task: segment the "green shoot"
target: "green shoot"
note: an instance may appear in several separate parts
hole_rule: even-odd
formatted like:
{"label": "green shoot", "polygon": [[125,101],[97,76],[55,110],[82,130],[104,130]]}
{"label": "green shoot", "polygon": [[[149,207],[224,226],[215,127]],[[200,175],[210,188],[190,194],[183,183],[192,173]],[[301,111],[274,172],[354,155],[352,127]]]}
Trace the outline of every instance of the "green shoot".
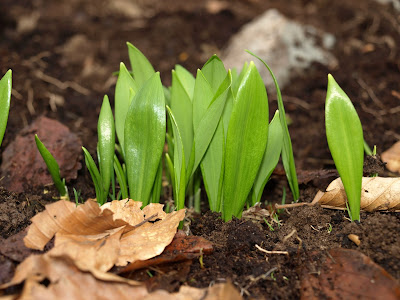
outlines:
{"label": "green shoot", "polygon": [[363,173],[364,145],[363,133],[361,123],[357,113],[350,99],[335,81],[333,77],[329,73],[328,78],[328,84],[325,108],[325,116],[326,134],[330,151],[344,186],[348,201],[348,211],[352,221],[360,220],[360,212],[361,186]]}
{"label": "green shoot", "polygon": [[184,208],[186,189],[186,173],[185,160],[184,149],[182,140],[179,128],[177,124],[174,116],[170,108],[167,105],[167,111],[172,124],[172,129],[174,137],[174,143],[175,147],[174,152],[174,157],[173,164],[168,154],[166,156],[167,163],[172,179],[174,196],[175,200],[175,205],[177,210]]}
{"label": "green shoot", "polygon": [[272,71],[265,61],[250,51],[246,50],[248,53],[257,58],[263,63],[270,73],[275,85],[277,93],[277,99],[279,112],[280,116],[280,120],[283,132],[283,139],[282,160],[291,191],[292,191],[293,197],[296,202],[299,198],[299,190],[297,177],[294,159],[292,145],[288,129],[282,97],[280,89],[276,79]]}
{"label": "green shoot", "polygon": [[114,119],[110,104],[107,96],[104,96],[103,102],[100,113],[98,121],[98,143],[99,163],[100,173],[102,180],[102,186],[106,195],[108,194],[110,188],[110,184],[114,175],[113,167],[114,163],[115,135]]}
{"label": "green shoot", "polygon": [[363,143],[364,148],[364,152],[368,155],[373,155],[373,153],[371,149],[365,140],[363,141],[364,145]]}
{"label": "green shoot", "polygon": [[165,141],[166,123],[165,104],[164,94],[160,78],[160,74],[157,72],[150,78],[136,94],[131,103],[127,113],[124,128],[125,132],[124,139],[125,158],[129,188],[130,198],[137,201],[141,201],[145,207],[150,201],[150,197],[159,166],[162,153]]}
{"label": "green shoot", "polygon": [[35,135],[35,141],[38,149],[43,159],[47,166],[49,172],[57,189],[60,194],[61,197],[64,197],[68,199],[68,194],[67,189],[65,185],[65,180],[61,178],[59,168],[59,166],[57,162],[53,156],[44,145],[40,140],[36,134]]}
{"label": "green shoot", "polygon": [[279,111],[276,111],[274,116],[269,126],[268,131],[268,139],[267,144],[260,167],[252,189],[251,198],[251,205],[254,206],[258,202],[260,202],[261,198],[264,188],[277,164],[281,155],[283,139],[282,136],[282,129],[279,117]]}
{"label": "green shoot", "polygon": [[241,217],[242,211],[248,195],[252,187],[264,154],[267,142],[268,130],[268,99],[264,84],[253,62],[250,62],[249,66],[245,73],[240,86],[233,106],[226,138],[225,162],[225,168],[223,184],[223,219],[226,221],[230,220],[232,216]]}
{"label": "green shoot", "polygon": [[12,89],[12,70],[8,70],[6,74],[4,75],[0,81],[0,147],[2,142],[7,125],[8,118],[10,106],[11,93]]}
{"label": "green shoot", "polygon": [[107,200],[108,192],[104,191],[103,185],[102,178],[98,169],[92,157],[86,148],[82,147],[83,151],[84,151],[85,161],[86,166],[90,173],[95,187],[96,197],[97,202],[101,205],[103,205]]}

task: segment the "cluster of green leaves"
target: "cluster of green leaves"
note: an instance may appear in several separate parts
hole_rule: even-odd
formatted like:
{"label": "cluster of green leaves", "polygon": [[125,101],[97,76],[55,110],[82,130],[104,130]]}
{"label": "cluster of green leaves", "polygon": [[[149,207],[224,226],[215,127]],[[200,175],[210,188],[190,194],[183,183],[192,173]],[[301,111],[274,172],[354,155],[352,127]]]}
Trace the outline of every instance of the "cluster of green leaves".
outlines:
{"label": "cluster of green leaves", "polygon": [[278,93],[278,104],[280,109],[276,112],[270,126],[268,120],[268,99],[264,84],[253,62],[246,63],[239,74],[235,71],[227,71],[218,56],[212,56],[201,69],[197,71],[196,78],[179,65],[172,73],[172,85],[170,89],[170,105],[167,109],[170,118],[172,131],[167,134],[174,137],[168,139],[169,151],[166,157],[168,169],[171,175],[175,199],[178,208],[183,208],[188,185],[198,180],[196,170],[200,165],[201,173],[211,210],[221,212],[225,221],[230,220],[233,216],[240,217],[246,203],[253,205],[260,200],[265,186],[281,155],[295,200],[299,197],[298,187],[291,144],[279,87],[274,79]]}
{"label": "cluster of green leaves", "polygon": [[352,221],[360,220],[360,210],[361,190],[363,171],[364,149],[364,143],[362,127],[359,117],[350,99],[340,87],[334,79],[329,73],[325,109],[325,116],[326,134],[330,151],[344,186],[348,201],[348,211]]}
{"label": "cluster of green leaves", "polygon": [[[83,148],[86,164],[95,186],[97,200],[101,205],[109,199],[129,198],[140,201],[145,205],[151,202],[159,202],[163,170],[169,176],[177,209],[183,208],[188,198],[188,206],[200,207],[200,187],[203,180],[211,211],[221,212],[225,221],[241,216],[244,207],[260,201],[265,186],[281,156],[295,201],[299,197],[297,180],[290,138],[287,126],[285,113],[279,87],[270,68],[263,62],[273,77],[278,94],[278,109],[270,124],[267,93],[262,79],[254,63],[246,63],[240,72],[226,70],[221,60],[214,54],[195,76],[178,64],[172,72],[172,83],[170,87],[163,87],[158,74],[144,55],[128,42],[129,57],[132,69],[131,73],[121,62],[115,93],[115,122],[108,96],[104,97],[98,121],[98,142],[97,149],[98,167],[87,149]],[[168,148],[163,169],[162,154],[166,139]],[[60,179],[52,174],[54,181],[60,183]],[[39,151],[41,141],[37,138]],[[59,171],[53,165],[54,173]],[[120,189],[116,193],[117,183]]]}
{"label": "cluster of green leaves", "polygon": [[[87,149],[83,148],[86,165],[90,173],[95,186],[97,200],[100,204],[104,204],[109,196],[112,199],[129,198],[143,202],[144,206],[151,202],[159,202],[161,191],[162,169],[162,162],[161,158],[165,141],[166,127],[166,116],[164,92],[159,73],[154,71],[153,67],[144,55],[132,44],[128,43],[129,56],[132,68],[132,75],[121,62],[115,93],[115,122],[110,104],[107,96],[104,97],[98,121],[98,138],[97,153],[99,169]],[[116,195],[116,183],[115,176],[121,190]],[[118,139],[119,145],[115,141],[115,133]],[[119,149],[116,154],[114,148]],[[112,190],[110,195],[110,185]]]}

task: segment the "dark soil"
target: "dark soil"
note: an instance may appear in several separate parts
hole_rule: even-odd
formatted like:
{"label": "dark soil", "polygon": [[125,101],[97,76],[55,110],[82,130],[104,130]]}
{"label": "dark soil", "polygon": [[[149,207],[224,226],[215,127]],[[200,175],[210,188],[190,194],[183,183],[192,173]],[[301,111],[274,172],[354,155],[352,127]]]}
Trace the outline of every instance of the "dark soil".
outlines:
{"label": "dark soil", "polygon": [[[289,128],[301,185],[301,201],[311,201],[319,188],[323,190],[334,177],[334,165],[328,150],[324,129],[324,105],[328,72],[332,74],[352,100],[360,116],[366,141],[371,146],[376,144],[379,154],[400,139],[400,14],[391,7],[378,4],[372,0],[338,1],[274,0],[230,1],[229,5],[217,12],[210,10],[206,1],[133,1],[141,11],[134,17],[109,9],[106,1],[61,0],[56,2],[46,1],[2,0],[0,4],[0,74],[4,74],[9,68],[13,68],[13,96],[7,131],[2,146],[2,150],[10,144],[24,127],[42,115],[59,120],[79,136],[84,146],[94,153],[97,141],[97,119],[103,95],[107,93],[113,101],[115,78],[110,74],[117,70],[120,61],[129,62],[125,42],[129,41],[142,50],[161,74],[164,84],[169,84],[171,79],[170,71],[177,62],[193,73],[213,54],[222,52],[229,39],[241,26],[269,8],[276,8],[285,15],[302,23],[312,25],[335,35],[337,42],[333,51],[339,63],[335,70],[316,63],[303,74],[296,74],[288,87],[283,90],[286,111],[293,122]],[[179,281],[192,286],[205,287],[214,282],[230,280],[249,298],[287,299],[300,297],[301,268],[308,263],[312,253],[318,251],[323,255],[329,249],[338,247],[358,249],[384,268],[396,279],[400,281],[400,216],[394,213],[363,213],[361,224],[350,223],[345,212],[308,207],[290,210],[280,214],[280,224],[272,223],[273,232],[266,223],[237,220],[224,224],[217,215],[209,213],[192,218],[191,232],[213,241],[215,248],[214,254],[204,257],[204,269],[197,260],[184,272]],[[53,187],[27,188],[20,194],[9,193],[6,188],[0,188],[0,236],[5,239],[24,229],[31,218],[57,195]],[[288,190],[285,177],[278,169],[266,187],[263,202],[280,202],[283,187]],[[83,199],[95,196],[89,173],[82,167],[77,179],[67,182],[71,192],[74,187],[80,191]],[[257,249],[255,245],[267,250],[287,251],[289,255],[275,254],[268,255]],[[347,238],[351,232],[362,239],[359,248]],[[10,266],[10,259],[0,254],[0,266]],[[275,111],[275,101],[271,101],[271,112]],[[9,276],[0,278],[1,283],[9,280]],[[287,203],[292,200],[288,192]],[[172,286],[177,290],[179,283]]]}

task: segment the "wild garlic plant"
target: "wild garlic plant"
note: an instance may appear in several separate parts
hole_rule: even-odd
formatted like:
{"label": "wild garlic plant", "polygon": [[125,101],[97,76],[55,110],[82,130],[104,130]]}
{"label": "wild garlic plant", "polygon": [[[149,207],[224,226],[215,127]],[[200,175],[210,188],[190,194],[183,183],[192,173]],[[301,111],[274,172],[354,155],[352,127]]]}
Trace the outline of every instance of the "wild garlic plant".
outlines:
{"label": "wild garlic plant", "polygon": [[329,148],[345,189],[348,201],[347,209],[352,221],[360,221],[360,212],[361,190],[363,172],[364,150],[364,143],[362,126],[358,115],[350,99],[337,83],[331,74],[329,74],[325,108],[325,118],[326,134]]}
{"label": "wild garlic plant", "polygon": [[[254,63],[245,63],[239,74],[236,70],[226,70],[221,60],[214,54],[201,69],[197,70],[196,77],[178,64],[172,72],[172,83],[170,87],[163,87],[159,75],[144,55],[133,44],[127,43],[132,72],[121,62],[115,92],[115,119],[107,96],[104,97],[98,121],[98,142],[97,149],[98,167],[89,152],[84,147],[85,162],[93,180],[98,204],[103,204],[109,199],[131,198],[146,204],[160,201],[163,173],[170,177],[176,209],[181,209],[187,204],[200,210],[200,188],[203,181],[211,211],[222,212],[223,219],[227,221],[234,217],[240,217],[245,206],[259,202],[266,184],[281,156],[285,168],[294,199],[298,199],[298,186],[291,144],[281,95],[276,80],[268,66],[264,63],[271,73],[278,91],[278,109],[270,123],[267,93],[262,79]],[[165,141],[167,145],[164,168],[162,157]]]}

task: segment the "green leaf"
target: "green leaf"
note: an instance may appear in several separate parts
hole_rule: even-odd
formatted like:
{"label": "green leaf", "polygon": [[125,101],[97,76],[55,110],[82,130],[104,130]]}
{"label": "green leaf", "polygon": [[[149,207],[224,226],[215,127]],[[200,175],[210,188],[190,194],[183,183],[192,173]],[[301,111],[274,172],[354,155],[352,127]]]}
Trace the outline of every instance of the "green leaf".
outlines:
{"label": "green leaf", "polygon": [[117,178],[120,187],[120,191],[123,199],[127,199],[129,197],[127,183],[125,173],[122,168],[117,156],[115,154],[114,157],[114,168]]}
{"label": "green leaf", "polygon": [[283,143],[282,160],[289,185],[293,195],[294,200],[298,200],[299,196],[299,190],[297,177],[294,159],[292,145],[290,136],[286,120],[285,112],[281,92],[279,86],[275,77],[272,71],[265,61],[250,51],[247,50],[245,51],[258,59],[263,63],[270,73],[275,85],[277,93],[277,98],[278,106],[280,117],[281,124],[283,132]]}
{"label": "green leaf", "polygon": [[62,180],[60,175],[59,166],[57,162],[53,156],[44,145],[40,140],[37,135],[36,133],[35,136],[35,141],[38,149],[43,159],[46,164],[54,183],[61,196],[65,196],[67,192],[64,181]]}
{"label": "green leaf", "polygon": [[165,141],[166,123],[165,104],[164,95],[159,73],[157,72],[147,81],[134,97],[127,113],[125,125],[125,158],[130,195],[131,199],[142,202],[145,207],[149,202],[151,192],[161,157]]}
{"label": "green leaf", "polygon": [[248,195],[252,187],[265,151],[267,142],[268,128],[268,99],[264,84],[253,62],[251,62],[243,78],[241,85],[238,90],[237,98],[234,104],[227,134],[225,156],[225,166],[223,188],[223,219],[226,221],[230,220],[233,216],[240,217]]}
{"label": "green leaf", "polygon": [[[207,92],[206,84],[207,82],[201,71],[198,71],[199,85],[198,89],[196,80],[195,96],[196,96],[196,90],[199,90],[199,103],[201,100],[203,105],[195,105],[195,97],[194,99],[194,109],[196,113],[196,118],[202,118],[197,125],[194,120],[195,131],[193,149],[194,155],[192,157],[194,162],[192,167],[187,173],[193,175],[200,163],[204,182],[210,205],[210,209],[214,211],[219,211],[221,206],[222,182],[223,178],[224,158],[224,147],[225,141],[224,137],[223,124],[221,118],[230,90],[232,77],[230,70],[226,75],[225,79],[221,83],[213,98],[210,97],[211,93]],[[203,89],[203,95],[201,92]]]}
{"label": "green leaf", "polygon": [[[199,97],[199,102],[202,101],[203,105],[197,104],[199,105],[194,106],[196,110],[196,122],[199,118],[201,120],[197,125],[194,121],[195,130],[193,148],[194,154],[194,163],[192,168],[188,170],[188,174],[193,175],[197,168],[212,140],[218,126],[221,126],[220,133],[223,133],[222,124],[220,125],[220,121],[231,84],[231,74],[229,71],[224,80],[219,87],[213,98],[209,98]],[[207,97],[212,94],[206,92],[206,87],[204,90]],[[197,74],[202,77],[201,70]],[[222,143],[224,140],[218,140],[218,143]],[[203,83],[201,84],[200,88],[203,88]],[[205,105],[207,107],[205,112],[204,109]],[[211,150],[210,155],[214,154]],[[203,82],[203,78],[199,81]],[[189,165],[192,166],[191,162]]]}
{"label": "green leaf", "polygon": [[328,84],[325,108],[325,118],[326,132],[329,148],[345,189],[350,209],[349,213],[352,220],[360,220],[360,210],[361,188],[363,171],[364,147],[363,133],[361,123],[357,113],[350,99],[335,81],[333,77],[329,73],[328,78]]}
{"label": "green leaf", "polygon": [[193,115],[192,101],[183,84],[178,76],[177,72],[173,70],[172,73],[171,100],[171,108],[180,131],[184,149],[186,156],[185,160],[185,165],[188,165],[192,146],[193,142]]}
{"label": "green leaf", "polygon": [[162,186],[162,159],[160,159],[159,167],[158,168],[154,182],[154,183],[151,194],[151,203],[159,203],[160,201]]}
{"label": "green leaf", "polygon": [[83,152],[84,150],[85,162],[86,166],[90,173],[95,187],[97,202],[101,205],[103,205],[106,201],[107,195],[104,191],[101,177],[98,169],[93,159],[90,154],[86,148],[82,147]]}
{"label": "green leaf", "polygon": [[191,73],[183,67],[179,65],[176,65],[175,67],[175,71],[177,76],[190,99],[194,98],[193,97],[194,87],[195,83],[195,79]]}
{"label": "green leaf", "polygon": [[174,152],[173,173],[170,166],[171,162],[170,158],[166,155],[167,160],[170,170],[170,172],[173,176],[173,186],[175,201],[175,205],[178,210],[184,208],[185,201],[186,185],[186,173],[185,160],[184,149],[179,127],[178,126],[175,118],[171,109],[167,106],[167,110],[169,117],[171,121],[174,138]]}
{"label": "green leaf", "polygon": [[12,70],[8,70],[6,74],[4,75],[0,81],[0,147],[2,142],[7,125],[8,118],[10,106],[11,93],[12,89]]}
{"label": "green leaf", "polygon": [[278,164],[279,158],[281,154],[283,141],[282,127],[281,127],[279,115],[279,111],[276,111],[268,129],[268,139],[267,144],[263,158],[256,178],[254,183],[252,197],[252,206],[259,202],[261,198],[264,188],[277,164]]}
{"label": "green leaf", "polygon": [[204,185],[207,193],[209,205],[211,211],[219,212],[221,210],[222,196],[222,186],[224,175],[224,165],[225,145],[225,141],[223,129],[222,121],[220,121],[212,139],[208,148],[201,163],[201,170],[202,172]]}
{"label": "green leaf", "polygon": [[120,65],[120,70],[115,90],[115,125],[116,131],[120,146],[124,150],[124,129],[126,116],[132,100],[139,88],[137,84],[128,71],[122,62]]}
{"label": "green leaf", "polygon": [[213,55],[205,64],[201,70],[203,74],[211,86],[212,89],[214,93],[216,93],[222,82],[225,78],[227,74],[227,72],[224,66],[222,61],[215,55]]}
{"label": "green leaf", "polygon": [[100,174],[102,178],[103,186],[106,193],[108,193],[112,176],[113,176],[114,155],[115,143],[115,133],[114,120],[112,110],[107,95],[105,95],[103,101],[98,121],[98,138],[99,160]]}
{"label": "green leaf", "polygon": [[127,42],[129,58],[133,74],[133,76],[139,87],[143,85],[150,77],[154,75],[155,71],[152,65],[140,50],[131,44],[132,43]]}

